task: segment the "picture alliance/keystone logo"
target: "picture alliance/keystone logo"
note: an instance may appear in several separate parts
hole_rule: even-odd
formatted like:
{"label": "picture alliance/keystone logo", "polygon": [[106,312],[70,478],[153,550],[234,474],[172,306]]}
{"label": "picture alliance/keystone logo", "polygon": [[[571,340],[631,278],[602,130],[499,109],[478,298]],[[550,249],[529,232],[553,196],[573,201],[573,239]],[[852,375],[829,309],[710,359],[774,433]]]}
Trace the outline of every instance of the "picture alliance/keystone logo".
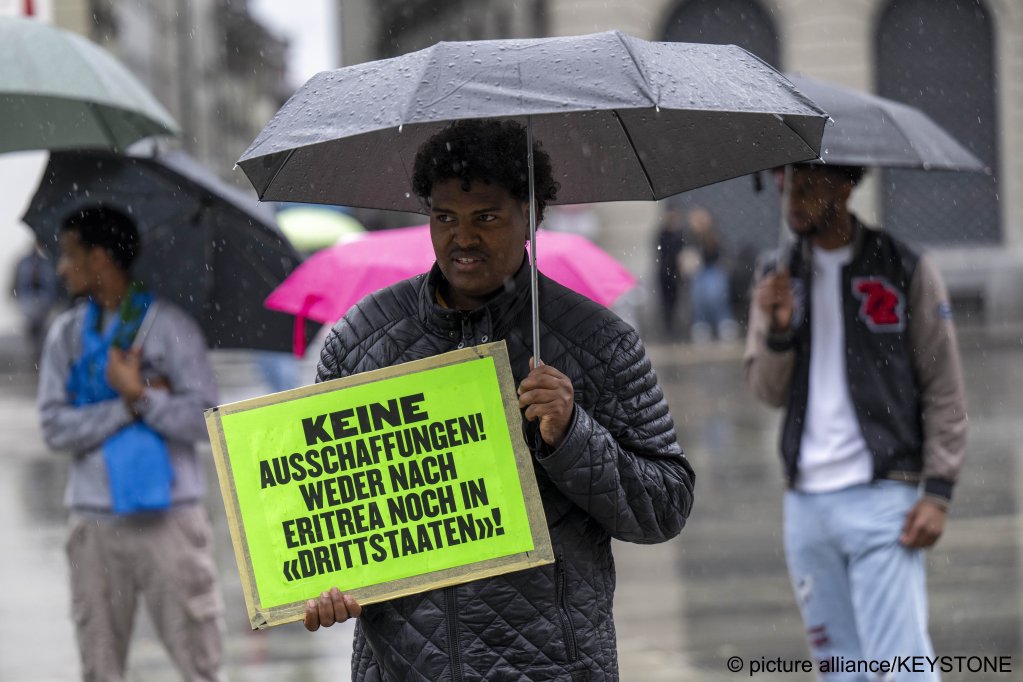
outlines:
{"label": "picture alliance/keystone logo", "polygon": [[[980,673],[1009,674],[1013,672],[1013,656],[944,655],[940,656],[895,656],[888,659],[869,660],[865,659],[852,659],[840,656],[829,657],[820,660],[771,658],[763,657],[753,658],[748,661],[748,675],[810,673],[830,674],[839,673],[851,674],[855,673],[869,675],[938,673],[953,674],[976,674]],[[730,672],[737,673],[747,669],[747,662],[741,656],[731,656],[725,664]]]}

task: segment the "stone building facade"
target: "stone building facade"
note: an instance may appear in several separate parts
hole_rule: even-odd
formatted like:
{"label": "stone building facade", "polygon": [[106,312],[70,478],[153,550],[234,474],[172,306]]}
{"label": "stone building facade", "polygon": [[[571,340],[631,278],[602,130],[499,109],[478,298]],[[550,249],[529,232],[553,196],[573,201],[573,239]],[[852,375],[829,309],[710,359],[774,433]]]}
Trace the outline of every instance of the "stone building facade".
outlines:
{"label": "stone building facade", "polygon": [[181,143],[185,149],[224,178],[244,183],[240,175],[231,171],[235,161],[292,92],[285,79],[287,43],[264,28],[250,13],[247,0],[54,0],[53,23],[88,37],[112,51],[176,118],[183,132]]}
{"label": "stone building facade", "polygon": [[[646,39],[738,44],[778,68],[897,99],[922,108],[991,167],[991,175],[878,171],[870,173],[853,201],[859,215],[934,252],[957,297],[981,301],[988,322],[1023,321],[1023,305],[1015,293],[1023,286],[1023,78],[1023,5],[1015,0],[638,0],[628,3],[609,3],[603,0],[523,0],[519,2],[449,0],[346,0],[339,5],[342,63],[350,64],[419,49],[440,40],[571,35],[615,29]],[[777,197],[770,190],[757,193],[747,177],[668,200],[709,207],[735,248],[745,243],[764,250],[778,241]],[[653,238],[663,205],[631,202],[596,206],[603,228],[599,241],[641,275],[649,274],[651,258]]]}

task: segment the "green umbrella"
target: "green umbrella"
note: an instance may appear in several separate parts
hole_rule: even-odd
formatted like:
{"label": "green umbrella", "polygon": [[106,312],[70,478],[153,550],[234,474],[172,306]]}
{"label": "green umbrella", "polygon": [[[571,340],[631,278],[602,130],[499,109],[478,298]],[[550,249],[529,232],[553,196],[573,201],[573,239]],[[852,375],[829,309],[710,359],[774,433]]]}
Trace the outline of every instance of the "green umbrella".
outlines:
{"label": "green umbrella", "polygon": [[127,69],[103,49],[84,38],[35,20],[16,18],[0,18],[0,127],[0,152],[42,149],[103,148],[118,151],[144,137],[179,133],[178,126],[171,116]]}
{"label": "green umbrella", "polygon": [[365,228],[356,218],[336,210],[318,205],[294,205],[279,210],[276,217],[278,225],[294,247],[303,253],[310,253],[333,245],[343,238],[364,232]]}

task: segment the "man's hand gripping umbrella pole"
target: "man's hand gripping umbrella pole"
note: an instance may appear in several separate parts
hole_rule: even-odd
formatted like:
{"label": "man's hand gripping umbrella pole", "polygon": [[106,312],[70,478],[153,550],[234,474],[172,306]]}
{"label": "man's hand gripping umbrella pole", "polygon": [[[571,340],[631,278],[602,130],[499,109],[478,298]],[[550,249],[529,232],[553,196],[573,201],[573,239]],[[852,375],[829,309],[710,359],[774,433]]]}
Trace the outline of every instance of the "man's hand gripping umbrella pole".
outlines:
{"label": "man's hand gripping umbrella pole", "polygon": [[792,241],[787,219],[787,210],[791,185],[791,165],[785,165],[781,181],[781,210],[782,216],[779,227],[778,255],[774,271],[767,274],[756,287],[755,300],[762,311],[768,315],[770,322],[770,329],[777,333],[785,333],[790,329],[794,308],[794,301],[789,274],[789,263],[792,245]]}

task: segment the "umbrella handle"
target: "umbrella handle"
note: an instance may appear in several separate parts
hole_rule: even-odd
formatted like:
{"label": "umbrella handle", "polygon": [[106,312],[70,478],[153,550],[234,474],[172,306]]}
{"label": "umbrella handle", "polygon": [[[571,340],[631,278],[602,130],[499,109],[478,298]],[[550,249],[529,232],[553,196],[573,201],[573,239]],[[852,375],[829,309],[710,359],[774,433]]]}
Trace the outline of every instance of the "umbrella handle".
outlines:
{"label": "umbrella handle", "polygon": [[779,228],[778,256],[776,266],[777,271],[788,270],[790,257],[794,240],[788,221],[788,208],[792,178],[792,164],[786,164],[783,171],[784,175],[780,200],[781,204],[781,217]]}
{"label": "umbrella handle", "polygon": [[527,116],[527,157],[529,200],[529,214],[530,262],[532,341],[534,366],[538,367],[543,364],[540,355],[538,282],[536,230],[536,205],[534,181],[534,168],[532,122],[531,116]]}
{"label": "umbrella handle", "polygon": [[294,316],[293,336],[293,357],[300,358],[304,357],[306,345],[305,327],[306,319],[303,315],[299,314]]}
{"label": "umbrella handle", "polygon": [[293,355],[297,358],[302,358],[305,354],[307,343],[305,328],[309,313],[315,303],[319,301],[322,297],[317,294],[308,294],[298,312],[294,317],[293,336]]}

